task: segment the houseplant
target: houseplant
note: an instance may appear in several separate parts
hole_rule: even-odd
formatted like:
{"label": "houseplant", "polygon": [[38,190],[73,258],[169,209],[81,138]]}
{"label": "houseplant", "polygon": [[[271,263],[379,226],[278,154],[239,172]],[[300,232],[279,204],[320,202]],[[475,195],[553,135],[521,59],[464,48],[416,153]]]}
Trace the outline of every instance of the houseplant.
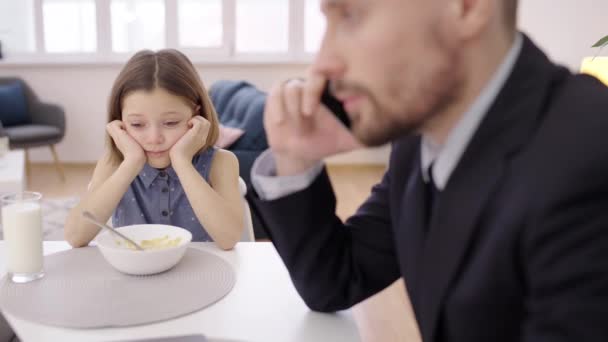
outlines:
{"label": "houseplant", "polygon": [[608,45],[608,35],[602,38],[591,47],[599,47],[600,49]]}
{"label": "houseplant", "polygon": [[[588,57],[584,58],[581,67],[581,72],[592,75],[599,79],[601,81],[608,85],[608,57],[598,57],[596,53],[596,56],[592,57]],[[595,43],[592,47],[598,48],[600,52],[602,48],[608,46],[608,36],[605,36]]]}

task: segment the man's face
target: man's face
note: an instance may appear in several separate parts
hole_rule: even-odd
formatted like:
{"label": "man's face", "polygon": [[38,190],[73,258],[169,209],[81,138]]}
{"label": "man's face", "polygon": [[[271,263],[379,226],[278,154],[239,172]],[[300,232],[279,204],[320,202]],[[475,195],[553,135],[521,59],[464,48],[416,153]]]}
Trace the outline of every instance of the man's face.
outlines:
{"label": "man's face", "polygon": [[353,133],[362,142],[369,145],[380,145],[418,129],[437,112],[450,103],[461,83],[461,71],[457,69],[459,55],[458,44],[449,33],[455,24],[448,5],[438,0],[322,0],[321,5],[327,19],[327,27],[322,45],[313,68],[331,80],[334,93],[343,102],[352,122]]}

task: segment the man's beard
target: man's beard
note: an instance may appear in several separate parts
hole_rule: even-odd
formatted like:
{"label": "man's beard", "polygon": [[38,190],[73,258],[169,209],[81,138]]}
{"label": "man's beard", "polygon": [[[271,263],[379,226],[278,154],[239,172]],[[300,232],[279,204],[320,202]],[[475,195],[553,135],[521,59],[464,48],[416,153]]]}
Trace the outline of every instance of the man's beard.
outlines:
{"label": "man's beard", "polygon": [[450,62],[455,62],[459,54],[455,51],[448,51],[450,58],[445,58],[447,62],[430,71],[425,75],[420,76],[422,81],[416,88],[408,90],[407,83],[401,82],[397,79],[389,80],[389,94],[398,99],[404,99],[405,102],[398,103],[392,108],[381,104],[377,97],[372,94],[366,87],[340,80],[332,82],[332,91],[347,91],[363,95],[371,103],[367,113],[360,112],[353,115],[352,130],[355,137],[363,144],[369,146],[380,146],[405,136],[419,133],[429,120],[443,112],[458,99],[463,80]]}

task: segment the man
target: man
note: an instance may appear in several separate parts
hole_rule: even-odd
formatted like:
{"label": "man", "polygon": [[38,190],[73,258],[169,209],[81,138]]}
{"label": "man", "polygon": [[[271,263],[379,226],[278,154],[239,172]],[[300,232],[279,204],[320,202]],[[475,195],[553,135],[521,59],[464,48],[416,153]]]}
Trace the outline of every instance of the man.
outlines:
{"label": "man", "polygon": [[[608,341],[608,150],[605,137],[608,133],[608,90],[590,76],[571,75],[566,69],[555,65],[526,37],[516,31],[516,0],[324,0],[321,7],[327,18],[327,30],[308,79],[284,81],[272,90],[265,109],[265,125],[271,148],[256,161],[252,173],[259,198],[255,204],[263,214],[270,235],[304,301],[314,310],[331,311],[348,308],[404,276],[424,341]],[[387,173],[355,215],[343,223],[335,216],[335,198],[321,161],[325,156],[355,148],[356,140],[318,102],[325,81],[331,81],[333,93],[342,100],[352,122],[352,135],[367,146],[393,142]]]}

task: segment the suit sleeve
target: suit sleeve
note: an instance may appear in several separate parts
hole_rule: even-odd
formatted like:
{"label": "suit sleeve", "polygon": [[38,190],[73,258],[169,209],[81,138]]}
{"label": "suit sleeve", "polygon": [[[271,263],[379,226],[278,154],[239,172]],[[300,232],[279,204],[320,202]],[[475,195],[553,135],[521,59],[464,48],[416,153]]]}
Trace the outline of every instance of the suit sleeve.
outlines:
{"label": "suit sleeve", "polygon": [[348,308],[388,286],[400,276],[395,250],[391,226],[389,199],[390,171],[385,174],[381,182],[373,188],[370,197],[345,224],[335,215],[336,199],[327,173],[324,169],[309,188],[273,201],[264,201],[256,199],[254,204],[262,215],[269,235],[286,266],[297,290],[308,306],[313,310],[329,312]]}
{"label": "suit sleeve", "polygon": [[525,279],[529,293],[525,304],[526,316],[523,327],[523,341],[529,342],[536,341],[608,341],[608,182],[605,174],[589,177],[577,177],[568,183],[569,192],[555,191],[549,195],[556,200],[546,208],[528,230],[524,245]]}

